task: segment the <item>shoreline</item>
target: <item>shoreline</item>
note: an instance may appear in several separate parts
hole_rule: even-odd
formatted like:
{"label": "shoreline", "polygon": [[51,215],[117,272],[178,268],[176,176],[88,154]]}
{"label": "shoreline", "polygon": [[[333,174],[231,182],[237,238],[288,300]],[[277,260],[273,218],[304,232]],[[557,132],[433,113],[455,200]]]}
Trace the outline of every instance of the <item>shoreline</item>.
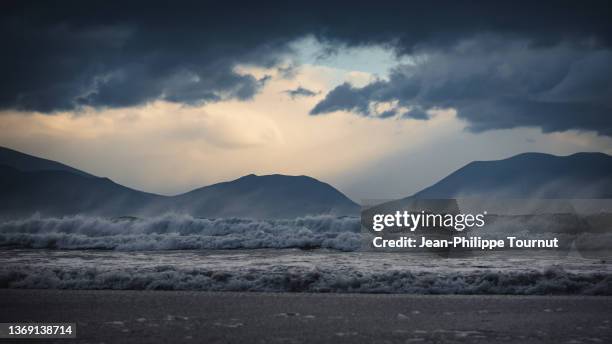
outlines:
{"label": "shoreline", "polygon": [[525,343],[548,342],[612,342],[612,296],[557,295],[546,296],[530,295],[449,295],[304,293],[173,291],[65,290],[28,289],[0,289],[0,322],[64,321],[77,323],[77,342],[119,342],[130,341],[143,343],[168,342],[267,342],[298,343],[319,342],[323,343],[418,342],[518,342]]}
{"label": "shoreline", "polygon": [[295,296],[312,297],[340,297],[351,298],[356,297],[373,298],[380,297],[385,298],[389,297],[406,298],[452,298],[459,297],[483,299],[490,298],[496,299],[501,298],[535,298],[558,299],[609,299],[612,303],[612,295],[558,294],[445,294],[419,293],[352,292],[322,292],[300,291],[291,292],[283,291],[228,291],[222,290],[218,291],[214,290],[167,290],[161,289],[157,290],[147,289],[74,289],[48,288],[0,288],[0,300],[2,302],[3,292],[39,292],[43,293],[47,292],[51,293],[58,292],[91,294],[89,293],[114,293],[121,294],[125,293],[144,294],[162,294],[166,293],[185,294],[200,294],[210,296],[214,295],[240,297],[251,296],[274,297],[291,297]]}

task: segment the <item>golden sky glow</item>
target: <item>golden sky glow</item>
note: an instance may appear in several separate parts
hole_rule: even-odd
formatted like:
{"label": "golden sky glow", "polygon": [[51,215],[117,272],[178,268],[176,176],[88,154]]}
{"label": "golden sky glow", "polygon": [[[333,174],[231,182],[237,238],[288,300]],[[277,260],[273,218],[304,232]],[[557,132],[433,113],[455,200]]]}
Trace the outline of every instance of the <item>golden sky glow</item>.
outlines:
{"label": "golden sky glow", "polygon": [[[377,76],[366,72],[344,70],[327,66],[304,64],[298,68],[293,78],[286,78],[276,71],[240,67],[239,71],[260,77],[267,74],[272,76],[262,91],[251,101],[226,101],[193,107],[158,101],[139,107],[101,110],[87,109],[77,113],[58,113],[53,115],[5,112],[0,115],[0,145],[62,162],[137,189],[166,194],[173,194],[217,182],[233,179],[250,173],[271,174],[309,175],[330,183],[354,199],[406,196],[430,184],[472,160],[498,159],[527,151],[540,151],[558,154],[597,150],[612,153],[611,140],[587,133],[569,132],[546,135],[535,129],[494,130],[481,134],[466,133],[464,123],[457,119],[453,110],[439,110],[429,121],[367,118],[344,112],[315,116],[307,113],[332,88],[345,81],[362,86]],[[284,91],[301,87],[319,92],[316,96],[291,98]]]}

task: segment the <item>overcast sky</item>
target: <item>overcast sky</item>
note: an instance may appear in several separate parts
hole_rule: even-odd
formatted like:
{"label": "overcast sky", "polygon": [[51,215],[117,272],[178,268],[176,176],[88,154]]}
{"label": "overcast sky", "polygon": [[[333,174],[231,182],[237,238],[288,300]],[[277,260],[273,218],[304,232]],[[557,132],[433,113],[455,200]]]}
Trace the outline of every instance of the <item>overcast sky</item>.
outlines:
{"label": "overcast sky", "polygon": [[535,151],[564,155],[582,151],[612,152],[612,12],[607,1],[567,2],[437,2],[274,2],[216,3],[174,1],[170,5],[150,2],[8,2],[1,4],[3,53],[0,57],[0,145],[56,160],[135,188],[169,195],[252,173],[309,175],[332,184],[355,200],[407,196],[431,184],[472,160],[503,159],[518,153]]}

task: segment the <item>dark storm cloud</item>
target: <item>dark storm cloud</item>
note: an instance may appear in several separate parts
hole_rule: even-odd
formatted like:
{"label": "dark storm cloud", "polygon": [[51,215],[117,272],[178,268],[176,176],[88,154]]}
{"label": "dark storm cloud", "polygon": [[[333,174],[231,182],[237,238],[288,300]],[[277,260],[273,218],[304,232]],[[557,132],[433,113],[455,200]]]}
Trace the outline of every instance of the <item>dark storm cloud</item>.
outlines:
{"label": "dark storm cloud", "polygon": [[[413,61],[397,67],[391,71],[389,79],[376,81],[362,87],[354,87],[349,84],[342,84],[334,89],[312,109],[311,114],[317,115],[340,110],[352,111],[364,116],[390,117],[390,111],[405,118],[428,119],[427,111],[438,108],[455,108],[459,117],[467,121],[468,129],[478,132],[493,129],[503,129],[527,126],[540,128],[545,132],[563,131],[572,129],[596,131],[600,134],[612,136],[612,51],[605,47],[564,43],[533,48],[527,40],[513,40],[487,35],[464,40],[444,49],[415,49]],[[375,112],[376,105],[381,103],[395,104],[393,109],[380,113]]]}
{"label": "dark storm cloud", "polygon": [[[609,6],[606,1],[578,2],[533,2],[517,4],[513,2],[466,2],[448,1],[406,2],[315,1],[303,2],[197,2],[75,1],[49,2],[9,1],[2,4],[0,27],[4,53],[0,55],[0,108],[50,112],[77,109],[81,106],[108,107],[134,106],[159,99],[186,104],[196,104],[233,98],[248,99],[254,96],[266,80],[236,73],[235,67],[240,64],[278,68],[280,58],[289,51],[289,43],[310,34],[333,48],[379,44],[395,50],[399,55],[412,53],[417,49],[447,50],[459,40],[483,33],[493,33],[503,39],[524,39],[528,41],[527,50],[555,46],[563,42],[580,42],[589,39],[593,46],[605,49],[612,43]],[[421,86],[399,70],[393,73],[390,82],[378,82],[360,90],[345,84],[333,92],[339,96],[327,99],[312,111],[318,113],[350,107],[365,115],[371,99],[406,99],[408,95],[422,93]],[[426,110],[435,104],[431,94],[419,110],[415,106],[404,116],[423,119],[427,118]],[[575,75],[574,85],[592,82]],[[383,116],[397,115],[393,109]],[[440,89],[439,98],[449,94]],[[476,106],[469,101],[464,106]],[[483,109],[495,106],[483,104]],[[521,102],[520,107],[531,107]],[[452,79],[446,86],[452,88]]]}
{"label": "dark storm cloud", "polygon": [[96,3],[62,2],[58,4],[27,2],[5,8],[1,24],[4,48],[0,63],[3,81],[0,87],[0,107],[48,112],[77,109],[82,106],[107,107],[133,106],[159,99],[186,104],[196,104],[232,98],[244,100],[252,97],[269,78],[257,79],[252,75],[236,73],[235,67],[240,64],[270,67],[277,65],[281,55],[289,50],[287,43],[295,35],[267,34],[266,28],[258,29],[260,18],[242,13],[240,9],[218,9],[204,4],[186,3],[181,7],[168,8],[168,2],[163,5],[113,2],[109,4]]}
{"label": "dark storm cloud", "polygon": [[402,117],[407,118],[409,118],[421,120],[425,120],[430,118],[429,114],[423,109],[417,106],[418,107],[414,107],[408,111],[407,111],[403,113]]}
{"label": "dark storm cloud", "polygon": [[283,92],[287,94],[288,94],[291,99],[294,99],[300,97],[310,97],[314,96],[318,94],[319,93],[306,88],[300,86],[295,89],[290,89]]}

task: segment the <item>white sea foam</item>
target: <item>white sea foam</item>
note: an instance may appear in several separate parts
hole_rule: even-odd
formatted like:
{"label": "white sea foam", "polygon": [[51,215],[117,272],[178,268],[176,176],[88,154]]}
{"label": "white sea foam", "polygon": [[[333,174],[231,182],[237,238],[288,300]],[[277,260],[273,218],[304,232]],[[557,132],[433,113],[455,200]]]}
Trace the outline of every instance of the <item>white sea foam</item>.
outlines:
{"label": "white sea foam", "polygon": [[[307,253],[291,250],[237,252],[230,254],[200,253],[184,251],[171,254],[162,252],[130,254],[55,251],[49,254],[39,250],[13,251],[13,259],[6,259],[0,270],[0,287],[9,288],[95,289],[134,289],[234,291],[386,293],[463,294],[589,294],[612,295],[612,276],[609,265],[580,266],[586,262],[579,260],[546,266],[541,260],[535,260],[540,266],[532,264],[527,268],[524,264],[529,260],[494,260],[491,266],[478,265],[479,260],[444,260],[414,259],[396,254],[381,259],[377,253],[334,253],[323,251]],[[399,258],[405,258],[411,262],[402,264]]]}
{"label": "white sea foam", "polygon": [[[168,213],[156,217],[144,218],[122,218],[114,219],[81,215],[58,218],[33,216],[28,218],[0,222],[0,247],[64,249],[100,249],[130,251],[155,250],[293,248],[311,249],[316,248],[326,248],[344,251],[353,251],[362,247],[364,237],[360,233],[360,219],[356,217],[337,217],[329,215],[309,216],[290,219],[263,220],[235,218],[220,218],[216,219],[196,218],[184,214]],[[612,244],[612,233],[607,232],[591,233],[569,232],[558,227],[558,223],[553,221],[534,227],[519,221],[506,220],[478,229],[472,230],[465,234],[491,239],[504,239],[509,235],[522,239],[549,239],[556,236],[564,245],[565,250],[574,240],[581,251],[590,250],[608,251]]]}
{"label": "white sea foam", "polygon": [[[181,290],[300,292],[434,293],[439,294],[595,294],[612,295],[612,260],[605,258],[589,259],[566,252],[546,252],[542,254],[529,251],[501,252],[490,255],[475,254],[447,259],[425,252],[394,253],[359,251],[362,241],[359,218],[351,217],[315,216],[284,220],[259,220],[232,218],[204,219],[178,214],[166,214],[157,217],[142,219],[127,218],[115,219],[81,216],[58,218],[31,218],[0,223],[0,287],[9,288],[110,289],[158,289]],[[609,233],[584,233],[576,237],[577,248],[609,242]],[[522,228],[511,233],[516,236],[545,236],[543,232],[533,233]],[[504,232],[491,230],[487,235],[497,235]]]}
{"label": "white sea foam", "polygon": [[328,248],[346,251],[355,250],[360,246],[359,218],[351,217],[337,217],[326,215],[303,217],[286,220],[260,220],[233,218],[211,219],[195,218],[188,215],[170,213],[155,217],[140,219],[130,218],[114,219],[86,216],[74,216],[59,218],[43,218],[35,216],[25,219],[0,222],[0,247],[72,249],[152,250],[219,249],[256,248]]}

